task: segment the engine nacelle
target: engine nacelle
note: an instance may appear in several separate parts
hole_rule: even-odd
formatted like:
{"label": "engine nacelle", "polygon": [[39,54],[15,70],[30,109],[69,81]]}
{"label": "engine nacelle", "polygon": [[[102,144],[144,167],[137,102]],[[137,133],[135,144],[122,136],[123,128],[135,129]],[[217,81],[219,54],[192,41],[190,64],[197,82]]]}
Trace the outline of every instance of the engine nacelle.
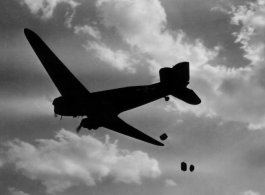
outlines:
{"label": "engine nacelle", "polygon": [[63,116],[82,116],[82,113],[80,113],[80,106],[76,103],[78,103],[76,100],[64,97],[60,96],[62,97],[55,98],[53,102],[54,108],[54,113]]}
{"label": "engine nacelle", "polygon": [[81,124],[80,122],[81,127],[86,128],[90,130],[95,129],[95,130],[99,128],[100,127],[101,127],[100,123],[98,119],[86,118],[84,119],[82,119]]}

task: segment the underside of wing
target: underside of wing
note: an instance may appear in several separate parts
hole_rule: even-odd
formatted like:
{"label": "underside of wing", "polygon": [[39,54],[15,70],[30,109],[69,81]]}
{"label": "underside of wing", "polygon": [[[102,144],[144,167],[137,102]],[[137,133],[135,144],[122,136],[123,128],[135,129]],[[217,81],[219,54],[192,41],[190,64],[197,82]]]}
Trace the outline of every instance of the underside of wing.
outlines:
{"label": "underside of wing", "polygon": [[164,146],[164,144],[158,141],[142,132],[131,126],[118,117],[115,117],[111,118],[107,121],[103,123],[105,124],[102,126],[111,130],[125,135],[151,144],[159,146]]}
{"label": "underside of wing", "polygon": [[67,68],[58,58],[49,48],[42,40],[39,36],[32,31],[28,29],[24,30],[25,35],[36,54],[46,70],[62,96],[77,96],[81,95],[81,96],[90,94],[89,93],[88,91],[80,82]]}

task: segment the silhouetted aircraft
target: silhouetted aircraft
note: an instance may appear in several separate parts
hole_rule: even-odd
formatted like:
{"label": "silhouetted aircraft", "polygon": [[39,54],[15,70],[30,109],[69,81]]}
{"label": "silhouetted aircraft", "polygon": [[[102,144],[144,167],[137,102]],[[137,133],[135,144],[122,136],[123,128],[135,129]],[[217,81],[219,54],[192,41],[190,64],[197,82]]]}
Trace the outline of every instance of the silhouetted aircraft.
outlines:
{"label": "silhouetted aircraft", "polygon": [[156,140],[133,127],[129,125],[117,116],[123,112],[143,105],[164,97],[167,102],[169,99],[168,95],[172,95],[177,98],[187,103],[195,105],[200,104],[201,100],[192,90],[187,88],[189,81],[189,63],[187,62],[180,63],[171,68],[163,68],[159,70],[160,78],[160,82],[155,84],[140,86],[135,86],[90,93],[57,57],[41,39],[39,36],[29,29],[25,29],[24,32],[30,44],[54,83],[59,91],[61,96],[53,100],[54,110],[55,115],[78,117],[76,116],[87,116],[81,122],[77,129],[77,133],[80,131],[81,127],[91,130],[103,127],[128,136],[159,146],[164,146],[164,144]]}

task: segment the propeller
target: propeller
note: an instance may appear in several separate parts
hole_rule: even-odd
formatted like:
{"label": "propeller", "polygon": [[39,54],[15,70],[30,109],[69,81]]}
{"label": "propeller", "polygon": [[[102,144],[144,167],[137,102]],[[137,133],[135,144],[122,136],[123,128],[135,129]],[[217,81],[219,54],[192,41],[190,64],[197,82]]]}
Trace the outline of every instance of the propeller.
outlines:
{"label": "propeller", "polygon": [[76,128],[76,132],[79,133],[82,127],[81,124]]}
{"label": "propeller", "polygon": [[53,103],[53,99],[48,95],[47,96],[46,94],[45,99],[51,103]]}
{"label": "propeller", "polygon": [[[53,103],[53,99],[48,95],[46,95],[45,97],[45,101],[46,100],[51,103]],[[54,112],[54,116],[55,118],[59,116]]]}

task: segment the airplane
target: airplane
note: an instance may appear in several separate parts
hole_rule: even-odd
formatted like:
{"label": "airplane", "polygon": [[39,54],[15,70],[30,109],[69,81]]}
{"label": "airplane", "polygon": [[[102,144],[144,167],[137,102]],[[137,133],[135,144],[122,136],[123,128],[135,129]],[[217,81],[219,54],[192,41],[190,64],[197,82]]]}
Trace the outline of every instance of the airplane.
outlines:
{"label": "airplane", "polygon": [[123,121],[118,115],[126,111],[146,104],[164,97],[167,102],[169,99],[169,94],[185,102],[193,105],[197,105],[201,103],[200,99],[193,90],[187,88],[190,79],[189,72],[189,63],[187,62],[178,63],[172,68],[166,67],[159,70],[160,82],[151,85],[133,86],[91,93],[80,82],[68,69],[51,50],[38,35],[29,29],[25,28],[24,33],[31,46],[60,93],[62,95],[53,100],[54,112],[55,115],[75,117],[80,116],[85,116],[76,130],[78,133],[82,127],[92,131],[102,127],[157,146],[164,146],[164,144],[144,133],[140,131]]}

